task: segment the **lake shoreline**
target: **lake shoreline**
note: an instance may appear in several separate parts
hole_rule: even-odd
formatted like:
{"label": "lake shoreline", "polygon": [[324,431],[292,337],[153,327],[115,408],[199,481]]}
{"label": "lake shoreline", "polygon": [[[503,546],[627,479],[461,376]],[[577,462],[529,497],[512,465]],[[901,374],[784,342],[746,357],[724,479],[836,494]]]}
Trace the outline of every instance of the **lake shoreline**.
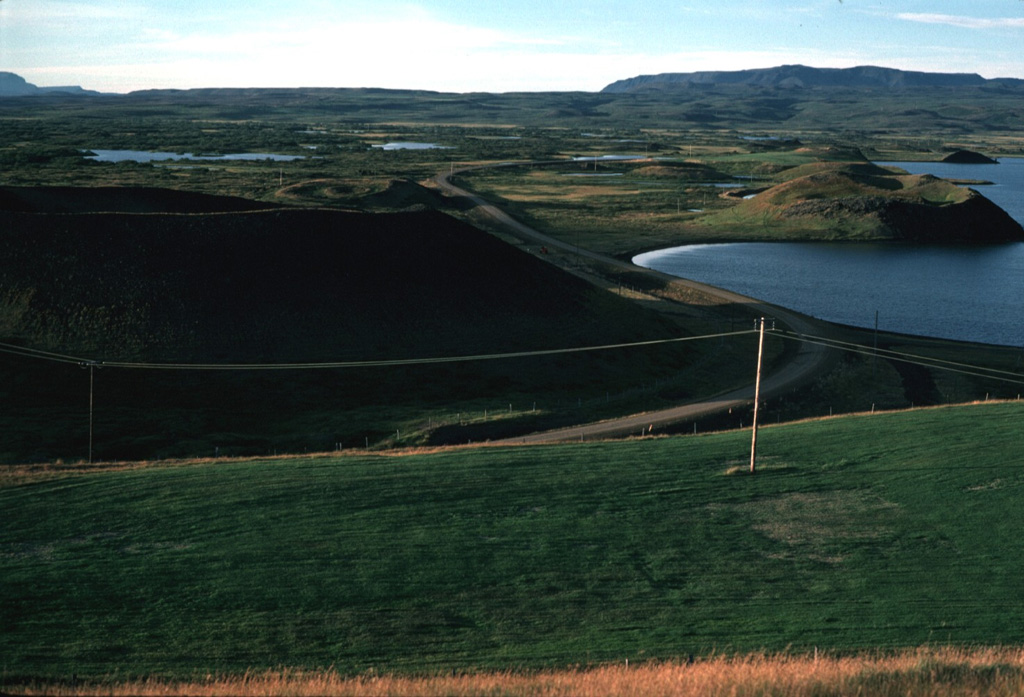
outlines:
{"label": "lake shoreline", "polygon": [[[878,316],[884,331],[970,343],[1012,347],[1024,345],[1024,331],[1012,329],[1016,310],[1024,304],[1024,242],[979,243],[956,241],[927,242],[903,239],[776,240],[715,240],[646,251],[630,258],[636,265],[761,299],[836,324],[871,330]],[[1008,158],[1009,165],[951,165],[947,163],[917,163],[922,169],[934,166],[945,175],[983,168],[986,175],[1000,174],[1005,179],[993,185],[1001,197],[1013,204],[1024,191],[1024,158]],[[1011,207],[1010,215],[1019,225],[1024,210]],[[894,167],[912,163],[878,163]]]}

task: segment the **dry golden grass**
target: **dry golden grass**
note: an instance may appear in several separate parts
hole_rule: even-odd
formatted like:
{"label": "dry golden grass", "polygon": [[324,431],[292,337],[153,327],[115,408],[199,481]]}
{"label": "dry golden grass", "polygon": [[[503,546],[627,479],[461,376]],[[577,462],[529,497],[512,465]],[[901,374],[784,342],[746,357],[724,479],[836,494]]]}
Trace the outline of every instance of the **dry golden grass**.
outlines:
{"label": "dry golden grass", "polygon": [[323,458],[334,458],[356,454],[366,454],[362,451],[340,452],[328,452],[318,453],[286,454],[255,457],[229,457],[126,461],[102,461],[91,463],[81,461],[65,462],[61,460],[45,463],[4,465],[0,466],[0,488],[35,482],[82,475],[110,472],[126,471],[158,467],[183,467],[216,463],[256,461],[291,460]]}
{"label": "dry golden grass", "polygon": [[81,461],[65,462],[59,460],[52,463],[44,463],[0,466],[0,488],[84,474],[131,470],[154,465],[150,462],[105,462],[89,463]]}
{"label": "dry golden grass", "polygon": [[499,695],[510,697],[650,697],[725,696],[736,697],[778,695],[801,697],[875,695],[946,697],[956,695],[1019,695],[1024,693],[1024,651],[1017,648],[924,648],[891,655],[866,655],[842,657],[803,655],[716,657],[685,663],[649,663],[631,666],[624,664],[529,673],[499,672],[432,677],[407,677],[371,674],[348,678],[332,672],[280,671],[208,678],[189,682],[145,680],[112,684],[43,684],[3,687],[6,695],[147,696],[194,695],[198,697],[227,695],[376,697],[396,694],[411,697]]}
{"label": "dry golden grass", "polygon": [[59,460],[55,462],[27,464],[0,465],[0,488],[73,476],[161,467],[183,467],[224,463],[287,461],[323,459],[338,459],[352,457],[379,457],[384,458],[426,455],[484,446],[486,443],[466,445],[417,446],[376,450],[351,449],[343,451],[329,451],[306,453],[288,453],[258,456],[214,457],[155,460],[86,462],[81,460],[70,462]]}

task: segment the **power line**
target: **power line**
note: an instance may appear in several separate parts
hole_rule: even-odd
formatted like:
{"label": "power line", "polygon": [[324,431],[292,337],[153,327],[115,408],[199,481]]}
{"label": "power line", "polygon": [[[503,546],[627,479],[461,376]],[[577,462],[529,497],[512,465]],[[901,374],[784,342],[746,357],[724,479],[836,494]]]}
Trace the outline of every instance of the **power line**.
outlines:
{"label": "power line", "polygon": [[457,356],[379,360],[290,363],[170,363],[107,361],[88,359],[0,343],[0,352],[46,360],[107,368],[162,370],[250,371],[257,370],[313,370],[403,366],[493,360],[579,353],[617,349],[634,348],[751,334],[757,331],[752,329],[687,337],[579,347]]}
{"label": "power line", "polygon": [[[879,349],[873,346],[870,350],[874,353],[884,354],[888,356],[897,357],[919,358],[933,363],[988,371],[997,374],[1003,374],[1012,377],[1024,378],[1024,374],[998,369],[982,367],[960,362],[908,353],[889,349]],[[848,346],[866,350],[866,346],[855,343],[821,337],[809,337],[805,335],[799,335],[805,338],[828,342],[836,347]]]}
{"label": "power line", "polygon": [[[166,363],[99,360],[0,342],[0,353],[87,367],[153,370],[246,371],[352,369],[356,368],[408,366],[532,357],[632,348],[746,335],[756,333],[757,329],[751,329],[686,337],[568,348],[422,358],[352,361],[267,363]],[[998,369],[886,349],[879,349],[860,344],[828,338],[775,330],[774,334],[793,340],[863,355],[878,356],[891,360],[970,376],[1024,385],[1024,374]]]}
{"label": "power line", "polygon": [[1017,384],[1024,384],[1024,374],[999,369],[991,368],[885,349],[875,349],[869,346],[820,337],[815,337],[787,332],[781,332],[782,337],[802,342],[869,356],[877,355],[886,359],[959,374]]}
{"label": "power line", "polygon": [[0,342],[0,352],[15,355],[71,364],[89,364],[95,362],[88,359],[36,349],[28,348]]}

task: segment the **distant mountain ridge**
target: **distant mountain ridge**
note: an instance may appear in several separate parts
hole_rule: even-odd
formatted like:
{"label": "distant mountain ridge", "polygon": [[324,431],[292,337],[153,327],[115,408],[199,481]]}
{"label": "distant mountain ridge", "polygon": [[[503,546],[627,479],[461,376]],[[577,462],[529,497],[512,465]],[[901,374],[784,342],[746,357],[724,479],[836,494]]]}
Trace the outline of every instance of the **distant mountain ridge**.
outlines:
{"label": "distant mountain ridge", "polygon": [[[815,88],[877,88],[892,89],[922,87],[997,87],[1024,88],[1024,79],[1012,78],[987,79],[975,73],[938,73],[902,70],[875,66],[862,66],[851,68],[818,68],[801,65],[785,65],[772,68],[643,75],[616,81],[603,88],[600,94],[623,94],[646,90],[655,91],[694,87],[741,86],[786,89]],[[125,96],[85,89],[80,86],[56,86],[40,87],[11,72],[0,70],[0,97],[59,95],[78,96]],[[266,92],[269,88],[224,89],[220,88],[193,88],[184,90],[144,90],[128,93],[135,96],[169,94],[222,94]],[[386,89],[318,88],[318,92],[345,91],[379,95],[425,93],[417,90]],[[305,88],[271,89],[275,94],[310,91]]]}
{"label": "distant mountain ridge", "polygon": [[41,87],[28,82],[20,76],[11,72],[0,71],[0,97],[25,96],[33,96],[59,94],[90,96],[98,96],[103,93],[91,90],[87,90],[79,86],[63,86]]}
{"label": "distant mountain ridge", "polygon": [[738,85],[795,89],[814,87],[881,88],[936,87],[974,87],[992,84],[1024,84],[1024,80],[1005,78],[990,80],[973,73],[938,73],[910,71],[873,66],[862,66],[851,68],[817,68],[800,65],[785,65],[772,68],[731,71],[705,71],[685,73],[667,73],[639,76],[614,82],[603,88],[602,93],[625,93],[648,89],[668,89],[692,86]]}

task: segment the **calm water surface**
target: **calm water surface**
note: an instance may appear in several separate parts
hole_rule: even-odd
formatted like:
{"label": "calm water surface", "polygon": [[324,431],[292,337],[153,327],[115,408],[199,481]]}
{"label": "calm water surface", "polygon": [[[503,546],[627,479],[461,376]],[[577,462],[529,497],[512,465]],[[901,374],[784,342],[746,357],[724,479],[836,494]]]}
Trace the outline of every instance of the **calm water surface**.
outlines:
{"label": "calm water surface", "polygon": [[[863,327],[873,327],[877,311],[880,329],[915,334],[1024,347],[1024,243],[977,246],[920,246],[878,243],[739,243],[687,246],[642,254],[633,260],[639,265],[724,288],[828,320]],[[947,178],[997,181],[997,185],[975,187],[1024,225],[1024,158],[1005,158],[997,165],[948,165],[940,163],[890,163],[915,173],[928,173]]]}
{"label": "calm water surface", "polygon": [[372,147],[387,151],[400,150],[423,150],[446,149],[454,149],[448,146],[443,146],[435,143],[419,142],[391,142],[381,145],[373,145]]}
{"label": "calm water surface", "polygon": [[85,158],[101,162],[119,162],[130,161],[142,163],[171,160],[220,161],[262,161],[266,160],[279,161],[290,161],[304,159],[304,156],[271,154],[267,153],[239,153],[220,155],[195,155],[191,153],[182,153],[150,151],[94,149],[86,152],[95,153]]}

